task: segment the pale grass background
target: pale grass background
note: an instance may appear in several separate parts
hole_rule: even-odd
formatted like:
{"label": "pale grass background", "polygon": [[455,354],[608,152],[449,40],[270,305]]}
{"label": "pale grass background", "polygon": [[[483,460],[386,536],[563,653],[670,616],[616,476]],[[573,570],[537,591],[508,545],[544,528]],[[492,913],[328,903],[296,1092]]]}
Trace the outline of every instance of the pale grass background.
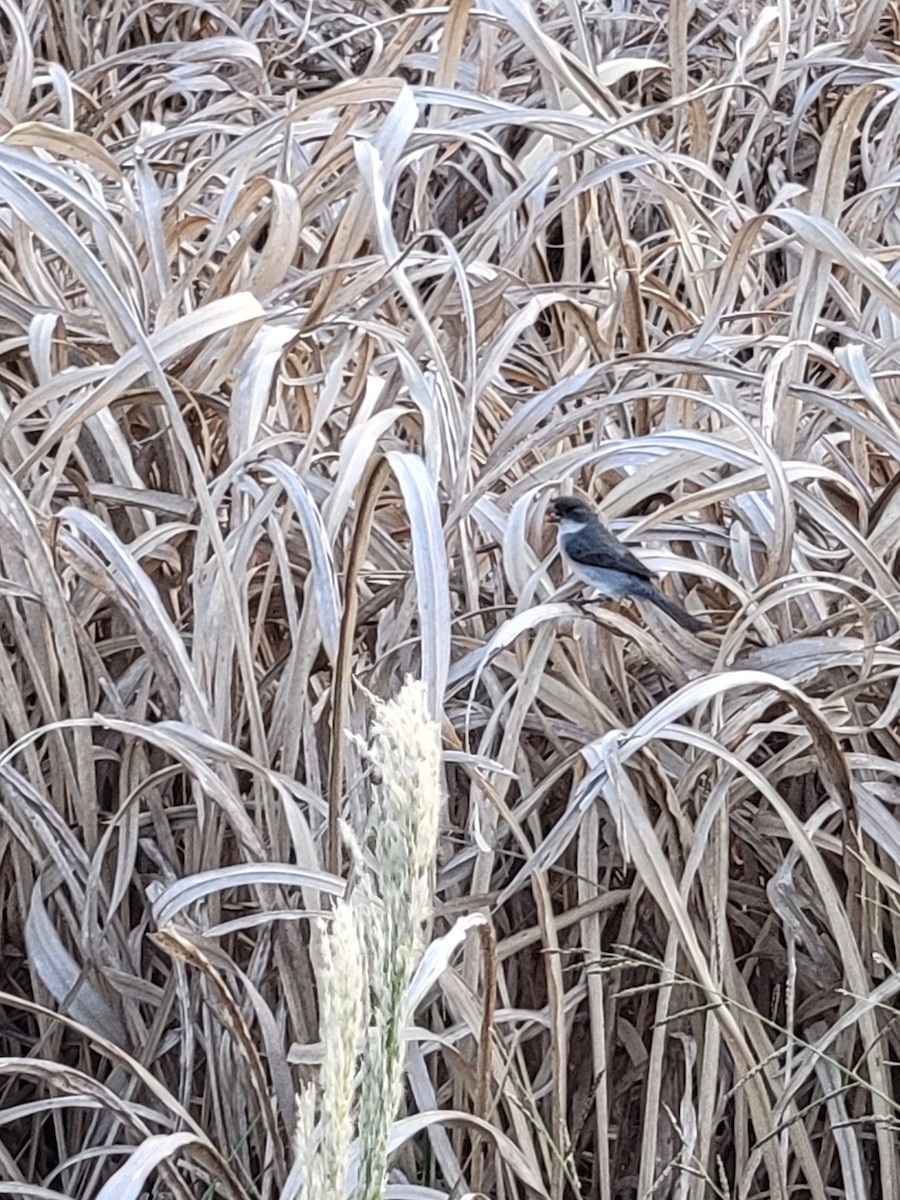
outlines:
{"label": "pale grass background", "polygon": [[[900,15],[894,2],[503,0],[422,7],[377,0],[146,3],[0,0],[0,1054],[0,1194],[90,1200],[145,1196],[289,1200],[297,1088],[318,1077],[317,971],[310,924],[343,888],[327,871],[340,813],[358,826],[368,798],[364,762],[344,730],[365,731],[371,693],[391,697],[407,674],[423,678],[443,735],[446,804],[434,895],[434,937],[472,914],[487,914],[416,1006],[392,1196],[525,1198],[900,1197],[896,1148],[900,899],[898,594]],[[716,628],[698,642],[663,619],[593,606],[581,617],[560,598],[542,507],[558,486],[582,488]]]}

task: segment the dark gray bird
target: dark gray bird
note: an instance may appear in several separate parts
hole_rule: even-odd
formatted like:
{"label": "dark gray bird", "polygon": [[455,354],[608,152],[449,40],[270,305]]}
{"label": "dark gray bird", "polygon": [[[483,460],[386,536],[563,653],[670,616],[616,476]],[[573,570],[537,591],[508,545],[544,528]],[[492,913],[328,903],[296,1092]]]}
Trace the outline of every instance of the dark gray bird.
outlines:
{"label": "dark gray bird", "polygon": [[685,629],[695,633],[710,627],[687,612],[657,587],[654,574],[625,547],[602,523],[595,511],[585,501],[570,497],[557,497],[548,506],[547,520],[558,526],[558,546],[562,557],[578,578],[594,587],[605,598],[617,599],[628,597],[649,600]]}

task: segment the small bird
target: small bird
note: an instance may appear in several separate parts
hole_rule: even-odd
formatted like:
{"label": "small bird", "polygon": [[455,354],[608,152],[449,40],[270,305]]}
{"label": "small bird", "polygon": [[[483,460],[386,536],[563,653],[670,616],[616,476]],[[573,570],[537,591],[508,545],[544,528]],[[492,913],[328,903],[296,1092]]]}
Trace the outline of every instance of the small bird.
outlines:
{"label": "small bird", "polygon": [[590,505],[580,499],[569,497],[557,497],[549,503],[547,520],[558,526],[558,545],[561,556],[578,578],[594,587],[605,598],[617,599],[628,597],[649,600],[685,629],[694,632],[709,628],[706,624],[687,612],[657,587],[654,574],[606,528]]}

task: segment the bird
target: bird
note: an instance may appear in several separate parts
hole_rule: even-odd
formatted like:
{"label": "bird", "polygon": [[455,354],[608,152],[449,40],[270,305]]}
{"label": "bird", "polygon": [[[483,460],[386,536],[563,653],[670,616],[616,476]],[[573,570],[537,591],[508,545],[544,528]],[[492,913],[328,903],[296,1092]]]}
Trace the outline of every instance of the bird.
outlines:
{"label": "bird", "polygon": [[594,587],[604,598],[617,599],[632,597],[650,601],[686,630],[695,633],[710,627],[663,593],[656,584],[654,573],[622,544],[604,525],[598,515],[588,503],[573,497],[556,497],[548,505],[547,520],[558,527],[558,546],[561,556],[578,578]]}

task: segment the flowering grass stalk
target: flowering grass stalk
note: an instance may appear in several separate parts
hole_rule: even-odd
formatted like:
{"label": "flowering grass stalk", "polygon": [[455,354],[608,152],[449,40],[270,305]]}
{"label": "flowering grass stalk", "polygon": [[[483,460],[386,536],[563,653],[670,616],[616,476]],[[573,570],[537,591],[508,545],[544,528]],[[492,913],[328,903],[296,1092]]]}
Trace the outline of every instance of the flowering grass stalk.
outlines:
{"label": "flowering grass stalk", "polygon": [[373,770],[372,798],[366,841],[372,868],[364,873],[360,889],[368,899],[369,916],[363,932],[373,1019],[364,1051],[365,1065],[361,1082],[358,1125],[359,1173],[355,1200],[381,1200],[386,1170],[388,1132],[403,1097],[404,1034],[409,1014],[408,990],[424,941],[424,930],[431,913],[432,878],[440,812],[440,727],[428,717],[425,684],[408,680],[394,701],[378,704],[368,751]]}
{"label": "flowering grass stalk", "polygon": [[403,1098],[404,1036],[410,1014],[409,987],[423,947],[425,927],[431,912],[432,878],[440,809],[440,729],[428,716],[425,685],[408,680],[394,701],[377,703],[369,744],[363,748],[373,770],[368,824],[361,845],[349,838],[359,875],[351,900],[337,904],[330,929],[323,932],[320,980],[320,1036],[324,1047],[319,1124],[315,1124],[313,1087],[306,1088],[299,1097],[294,1192],[301,1200],[343,1200],[355,1120],[358,1146],[358,1172],[352,1200],[381,1200],[386,1174],[389,1130]]}

